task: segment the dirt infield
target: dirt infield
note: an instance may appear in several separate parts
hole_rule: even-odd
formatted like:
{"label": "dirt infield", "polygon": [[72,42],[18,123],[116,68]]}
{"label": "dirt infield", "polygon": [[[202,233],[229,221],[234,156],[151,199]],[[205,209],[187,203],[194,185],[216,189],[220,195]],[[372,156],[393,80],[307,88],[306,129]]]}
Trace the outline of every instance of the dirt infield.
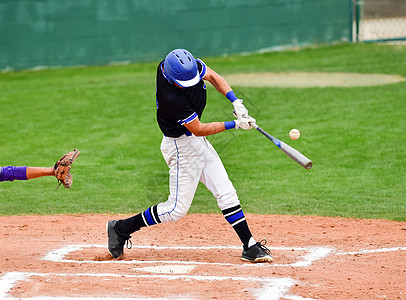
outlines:
{"label": "dirt infield", "polygon": [[406,299],[406,222],[336,218],[269,215],[246,215],[256,239],[266,238],[276,261],[270,264],[254,264],[240,261],[241,245],[234,231],[220,214],[191,214],[172,224],[160,224],[137,232],[132,238],[133,248],[125,251],[125,259],[118,261],[111,259],[106,249],[107,237],[104,224],[110,219],[127,217],[104,215],[16,216],[1,216],[0,237],[1,250],[0,285],[0,298],[45,298],[49,297],[90,299],[111,297],[122,298],[155,299]]}

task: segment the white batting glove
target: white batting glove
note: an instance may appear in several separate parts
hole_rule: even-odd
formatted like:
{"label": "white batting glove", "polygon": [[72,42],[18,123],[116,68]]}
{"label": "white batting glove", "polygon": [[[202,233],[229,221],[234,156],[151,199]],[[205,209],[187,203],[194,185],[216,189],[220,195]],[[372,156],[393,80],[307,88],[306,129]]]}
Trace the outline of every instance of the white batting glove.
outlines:
{"label": "white batting glove", "polygon": [[238,99],[233,102],[232,103],[234,107],[234,111],[233,112],[234,116],[238,119],[244,118],[249,116],[248,113],[248,111],[244,104],[242,99]]}
{"label": "white batting glove", "polygon": [[256,123],[256,120],[253,118],[249,116],[247,117],[236,120],[235,121],[235,128],[237,129],[239,128],[247,130],[252,128],[252,125]]}

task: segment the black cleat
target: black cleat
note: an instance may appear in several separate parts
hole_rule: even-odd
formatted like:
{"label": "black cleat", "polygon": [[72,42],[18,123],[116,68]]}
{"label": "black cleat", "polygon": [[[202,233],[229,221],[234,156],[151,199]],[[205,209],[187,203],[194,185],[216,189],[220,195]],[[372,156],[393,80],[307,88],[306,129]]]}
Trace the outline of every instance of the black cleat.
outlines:
{"label": "black cleat", "polygon": [[132,244],[130,240],[131,236],[126,234],[120,233],[117,232],[115,228],[116,220],[111,220],[107,222],[106,228],[108,236],[108,249],[113,258],[117,259],[121,259],[123,256],[123,249],[126,242],[127,242],[127,248],[130,249],[131,245],[129,248],[128,243]]}
{"label": "black cleat", "polygon": [[241,257],[242,260],[256,263],[265,262],[272,262],[273,258],[270,250],[266,247],[265,248],[266,240],[262,240],[261,242],[258,242],[254,245],[247,249],[244,248]]}

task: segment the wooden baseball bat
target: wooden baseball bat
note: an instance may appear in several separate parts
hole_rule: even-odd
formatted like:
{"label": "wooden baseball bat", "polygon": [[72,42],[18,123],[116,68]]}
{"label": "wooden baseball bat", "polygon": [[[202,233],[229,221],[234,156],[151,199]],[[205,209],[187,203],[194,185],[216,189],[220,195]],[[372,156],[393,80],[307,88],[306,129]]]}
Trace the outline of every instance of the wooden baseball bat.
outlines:
{"label": "wooden baseball bat", "polygon": [[278,147],[291,158],[306,169],[309,170],[312,166],[313,165],[312,161],[295,149],[285,143],[274,137],[261,128],[256,124],[252,124],[252,126],[256,129],[275,144]]}

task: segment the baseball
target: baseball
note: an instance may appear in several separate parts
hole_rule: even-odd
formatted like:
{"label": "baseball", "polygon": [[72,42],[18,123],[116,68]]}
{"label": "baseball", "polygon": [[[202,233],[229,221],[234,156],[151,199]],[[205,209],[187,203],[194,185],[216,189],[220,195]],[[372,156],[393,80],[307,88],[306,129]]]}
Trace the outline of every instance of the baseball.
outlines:
{"label": "baseball", "polygon": [[292,129],[291,131],[290,129],[289,136],[292,140],[297,140],[300,136],[300,131],[297,129]]}

